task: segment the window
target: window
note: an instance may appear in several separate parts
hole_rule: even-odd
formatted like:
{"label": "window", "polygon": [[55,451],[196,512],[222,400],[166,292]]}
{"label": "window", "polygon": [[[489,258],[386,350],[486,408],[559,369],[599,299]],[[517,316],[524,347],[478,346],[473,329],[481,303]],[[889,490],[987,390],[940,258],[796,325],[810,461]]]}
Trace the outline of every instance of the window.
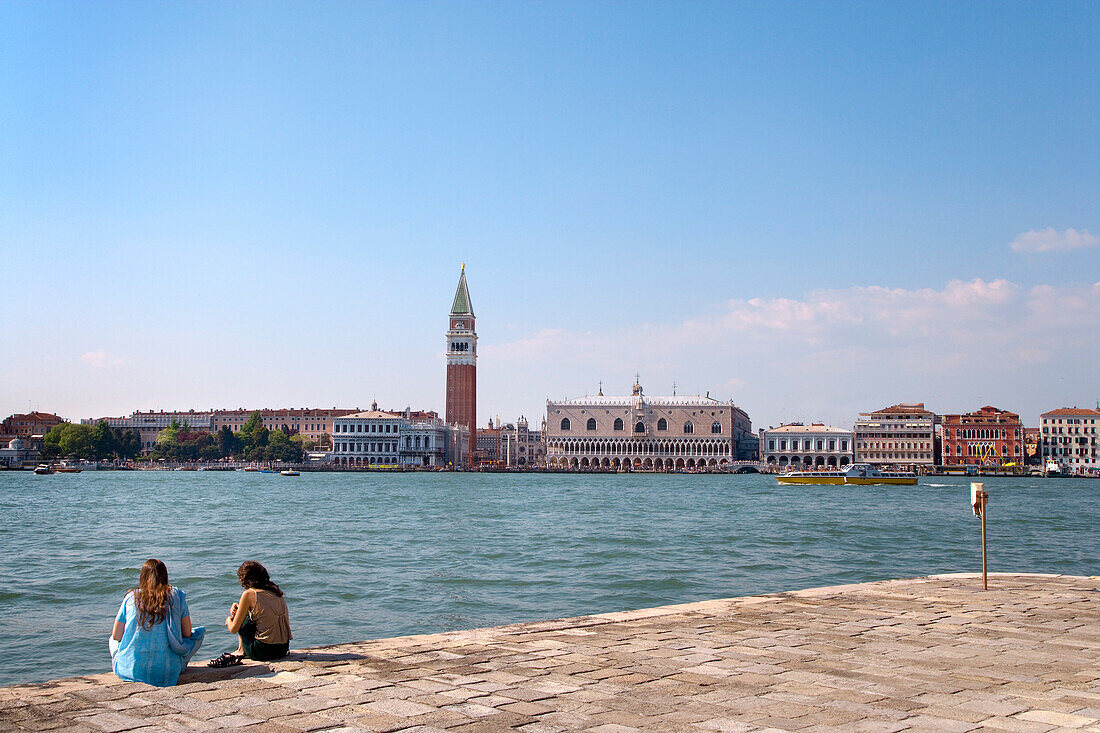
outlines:
{"label": "window", "polygon": [[596,420],[594,418],[590,418],[587,420],[586,429],[589,431],[595,431],[597,428]]}
{"label": "window", "polygon": [[613,425],[613,430],[620,431],[624,430],[624,421],[620,418],[616,418]]}
{"label": "window", "polygon": [[712,423],[711,430],[712,434],[720,434],[722,431],[722,427],[719,421],[715,421]]}
{"label": "window", "polygon": [[667,431],[667,420],[664,418],[660,418],[657,423],[657,431]]}
{"label": "window", "polygon": [[560,426],[562,431],[570,431],[570,422],[568,418],[562,418]]}
{"label": "window", "polygon": [[645,426],[643,422],[640,421],[635,424],[634,429],[634,433],[645,433]]}
{"label": "window", "polygon": [[683,432],[686,434],[694,434],[694,427],[692,421],[686,421],[683,427]]}

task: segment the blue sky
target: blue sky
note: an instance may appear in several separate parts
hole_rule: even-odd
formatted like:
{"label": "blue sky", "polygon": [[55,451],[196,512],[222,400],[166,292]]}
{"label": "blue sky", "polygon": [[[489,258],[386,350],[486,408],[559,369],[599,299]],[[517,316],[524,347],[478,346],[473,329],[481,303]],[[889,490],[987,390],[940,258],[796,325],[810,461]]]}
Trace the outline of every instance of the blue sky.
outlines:
{"label": "blue sky", "polygon": [[7,330],[0,367],[0,413],[37,407],[76,418],[155,408],[287,406],[443,407],[443,331],[460,263],[465,261],[481,339],[479,418],[541,415],[545,399],[628,389],[636,371],[650,393],[710,391],[744,405],[759,426],[800,418],[850,424],[855,411],[919,399],[946,413],[995,403],[1034,419],[1041,410],[1097,400],[1100,348],[1100,8],[1094,3],[8,3],[0,4],[0,243]]}

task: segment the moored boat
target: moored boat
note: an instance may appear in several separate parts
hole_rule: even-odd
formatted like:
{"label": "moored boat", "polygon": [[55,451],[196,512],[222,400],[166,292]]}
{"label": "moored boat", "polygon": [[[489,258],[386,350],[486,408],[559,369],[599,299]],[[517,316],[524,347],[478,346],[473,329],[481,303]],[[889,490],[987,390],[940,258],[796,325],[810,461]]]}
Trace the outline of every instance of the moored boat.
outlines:
{"label": "moored boat", "polygon": [[796,471],[778,475],[776,480],[781,484],[824,484],[839,485],[843,484],[866,485],[888,484],[893,485],[917,485],[917,477],[913,472],[890,471],[882,471],[869,464],[855,463],[842,470]]}

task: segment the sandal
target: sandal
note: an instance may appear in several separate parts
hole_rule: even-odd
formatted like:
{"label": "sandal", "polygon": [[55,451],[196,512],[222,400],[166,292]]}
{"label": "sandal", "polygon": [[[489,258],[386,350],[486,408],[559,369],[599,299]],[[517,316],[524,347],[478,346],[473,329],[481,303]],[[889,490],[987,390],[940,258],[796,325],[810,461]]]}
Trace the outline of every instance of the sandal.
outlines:
{"label": "sandal", "polygon": [[237,655],[227,652],[215,659],[209,660],[207,666],[214,668],[223,668],[242,664],[243,659],[243,655]]}

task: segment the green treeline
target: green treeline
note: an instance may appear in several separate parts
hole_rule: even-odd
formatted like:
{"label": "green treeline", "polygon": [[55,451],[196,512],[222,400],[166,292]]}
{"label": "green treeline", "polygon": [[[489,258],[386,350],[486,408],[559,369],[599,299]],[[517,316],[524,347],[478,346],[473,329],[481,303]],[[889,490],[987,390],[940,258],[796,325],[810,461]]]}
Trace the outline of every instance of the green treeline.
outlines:
{"label": "green treeline", "polygon": [[[213,434],[203,431],[192,430],[189,425],[173,420],[170,425],[159,433],[150,457],[156,459],[187,461],[230,458],[243,460],[301,462],[305,451],[314,448],[313,442],[295,433],[285,424],[279,429],[270,430],[263,425],[259,412],[254,412],[238,432],[234,433],[226,425]],[[64,423],[55,427],[45,437],[44,458],[71,457],[90,460],[131,459],[141,455],[140,435],[134,430],[110,429],[105,420],[93,426]]]}
{"label": "green treeline", "polygon": [[72,457],[91,460],[130,459],[141,455],[141,443],[139,434],[135,430],[117,428],[113,430],[102,420],[95,425],[62,423],[54,427],[45,435],[42,457],[48,459],[62,457]]}

